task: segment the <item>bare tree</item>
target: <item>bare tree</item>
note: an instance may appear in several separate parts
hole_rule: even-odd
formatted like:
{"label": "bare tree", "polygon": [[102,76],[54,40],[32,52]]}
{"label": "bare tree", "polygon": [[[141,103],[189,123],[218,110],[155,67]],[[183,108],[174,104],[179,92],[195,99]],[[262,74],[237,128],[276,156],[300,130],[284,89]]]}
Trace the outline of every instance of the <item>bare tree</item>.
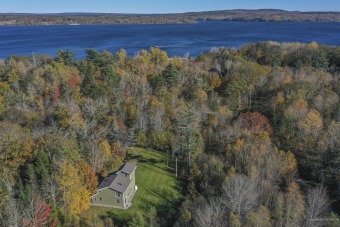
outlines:
{"label": "bare tree", "polygon": [[5,207],[3,214],[0,213],[0,226],[17,227],[23,226],[22,225],[22,220],[23,216],[22,212],[17,203],[14,199],[10,199],[12,200],[7,201],[7,205]]}
{"label": "bare tree", "polygon": [[59,195],[58,185],[57,184],[53,177],[52,178],[46,181],[42,186],[43,197],[47,200],[45,201],[50,201],[54,207],[55,206],[57,205],[57,199]]}
{"label": "bare tree", "polygon": [[226,183],[223,186],[224,191],[223,196],[223,203],[231,210],[238,215],[245,214],[250,211],[255,210],[259,203],[259,198],[260,194],[256,182],[254,182],[244,175],[237,174],[233,177]]}
{"label": "bare tree", "polygon": [[102,166],[103,158],[105,157],[101,157],[101,154],[100,149],[98,143],[94,140],[96,139],[92,139],[90,143],[88,144],[89,146],[90,152],[89,157],[90,155],[90,160],[91,166],[93,166],[94,171],[99,172]]}
{"label": "bare tree", "polygon": [[313,227],[322,226],[322,220],[321,220],[325,215],[328,212],[330,203],[328,198],[326,189],[322,186],[317,186],[319,187],[313,188],[308,190],[306,198],[307,206],[307,226],[309,227]]}
{"label": "bare tree", "polygon": [[196,209],[194,219],[193,217],[195,226],[202,227],[212,226],[216,227],[225,226],[226,223],[223,222],[225,222],[223,204],[221,203],[221,199],[217,198],[208,198],[208,202],[202,206]]}

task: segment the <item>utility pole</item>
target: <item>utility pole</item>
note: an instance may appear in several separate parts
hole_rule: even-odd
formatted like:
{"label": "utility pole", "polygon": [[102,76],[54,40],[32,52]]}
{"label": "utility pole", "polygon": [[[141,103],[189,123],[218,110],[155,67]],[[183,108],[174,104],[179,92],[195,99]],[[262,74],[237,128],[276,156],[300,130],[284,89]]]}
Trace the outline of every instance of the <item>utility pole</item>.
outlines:
{"label": "utility pole", "polygon": [[34,51],[32,54],[33,66],[36,67],[36,57]]}
{"label": "utility pole", "polygon": [[191,153],[189,150],[188,157],[188,173],[190,171],[191,163]]}
{"label": "utility pole", "polygon": [[169,149],[167,149],[167,167],[169,167],[168,163],[169,159]]}
{"label": "utility pole", "polygon": [[177,156],[176,158],[176,179],[177,177]]}
{"label": "utility pole", "polygon": [[189,130],[187,132],[187,136],[186,140],[187,139],[188,155],[188,175],[190,171],[191,161],[191,152],[190,148],[191,150],[190,137],[190,131],[189,125],[187,126],[189,129]]}

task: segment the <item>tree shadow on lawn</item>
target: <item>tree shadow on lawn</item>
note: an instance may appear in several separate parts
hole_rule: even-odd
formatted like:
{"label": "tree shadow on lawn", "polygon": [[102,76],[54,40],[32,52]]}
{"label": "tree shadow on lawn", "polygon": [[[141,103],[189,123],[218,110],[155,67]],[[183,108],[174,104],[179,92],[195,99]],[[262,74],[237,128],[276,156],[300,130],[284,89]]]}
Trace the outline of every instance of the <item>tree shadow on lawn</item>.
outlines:
{"label": "tree shadow on lawn", "polygon": [[[164,168],[157,165],[155,164],[159,163],[163,163],[164,161],[164,159],[159,160],[152,158],[144,158],[143,156],[134,154],[127,154],[125,159],[128,160],[135,160],[139,163],[145,163],[151,165],[155,167],[163,170],[167,172],[173,172],[173,168],[169,167]],[[151,169],[150,167],[149,169]],[[156,172],[158,172],[157,170]]]}
{"label": "tree shadow on lawn", "polygon": [[[169,189],[163,188],[156,188],[152,190],[147,190],[147,194],[148,193],[158,198],[160,198],[161,202],[158,201],[160,200],[155,200],[151,201],[146,199],[142,199],[144,205],[141,208],[145,210],[149,210],[152,206],[156,208],[158,217],[166,217],[170,211],[177,211],[183,200],[183,198],[178,198],[175,196],[175,192]],[[178,190],[178,186],[174,186],[176,187],[171,187],[175,189],[173,190]]]}
{"label": "tree shadow on lawn", "polygon": [[161,163],[162,161],[157,160],[153,158],[143,158],[138,161],[142,163],[147,163],[153,165],[155,165],[157,163]]}
{"label": "tree shadow on lawn", "polygon": [[104,215],[100,217],[103,219],[107,217],[108,217],[113,220],[115,226],[126,226],[130,220],[131,218],[130,216],[130,219],[122,218],[122,215],[115,214],[113,211],[107,211],[105,217]]}
{"label": "tree shadow on lawn", "polygon": [[139,161],[143,159],[143,156],[134,154],[127,153],[129,154],[126,154],[125,160],[128,160],[126,161],[131,160],[135,160]]}
{"label": "tree shadow on lawn", "polygon": [[[157,171],[157,169],[155,168],[151,168],[147,166],[144,165],[143,168],[145,168],[158,173],[166,176],[173,177],[174,177],[174,175],[170,173],[167,173],[167,171],[168,170],[166,170],[163,168],[159,167],[155,165],[152,166],[162,169],[163,170],[165,170],[163,171]],[[165,171],[166,171],[166,172],[163,172]]]}

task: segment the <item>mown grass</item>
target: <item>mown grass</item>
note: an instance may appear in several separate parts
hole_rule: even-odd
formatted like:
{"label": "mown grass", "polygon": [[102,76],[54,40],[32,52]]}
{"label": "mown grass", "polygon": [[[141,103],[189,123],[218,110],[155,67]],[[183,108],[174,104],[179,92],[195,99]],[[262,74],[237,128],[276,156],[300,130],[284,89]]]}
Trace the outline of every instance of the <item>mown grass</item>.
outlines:
{"label": "mown grass", "polygon": [[183,186],[179,180],[175,176],[175,170],[172,168],[167,166],[166,158],[166,154],[160,152],[139,148],[129,148],[126,160],[137,163],[136,176],[136,185],[138,186],[138,190],[135,195],[132,201],[132,206],[127,210],[114,209],[98,207],[91,207],[87,213],[93,215],[98,215],[103,217],[108,216],[113,218],[116,223],[120,224],[124,224],[128,223],[136,212],[139,212],[147,217],[151,207],[155,208],[159,217],[165,217],[170,212],[176,209],[180,204],[183,197]]}

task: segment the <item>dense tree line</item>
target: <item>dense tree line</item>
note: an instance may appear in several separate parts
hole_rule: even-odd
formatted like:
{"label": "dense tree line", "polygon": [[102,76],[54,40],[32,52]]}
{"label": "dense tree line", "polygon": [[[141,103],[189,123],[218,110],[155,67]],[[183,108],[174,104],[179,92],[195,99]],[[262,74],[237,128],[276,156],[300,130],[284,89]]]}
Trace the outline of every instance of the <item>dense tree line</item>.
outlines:
{"label": "dense tree line", "polygon": [[0,25],[56,25],[79,24],[180,24],[195,23],[198,21],[262,21],[266,22],[271,21],[276,22],[280,22],[284,21],[289,22],[340,22],[340,12],[304,12],[277,10],[263,10],[227,10],[219,11],[197,12],[188,13],[166,14],[120,14],[98,13],[71,13],[49,14],[0,14]]}
{"label": "dense tree line", "polygon": [[0,63],[0,216],[0,226],[114,226],[115,220],[108,217],[85,217],[81,214],[89,208],[90,196],[97,188],[98,179],[120,166],[125,159],[127,147],[136,146],[151,148],[167,153],[168,160],[179,159],[179,176],[186,185],[186,199],[171,217],[157,217],[157,210],[150,208],[150,218],[138,214],[126,224],[132,226],[150,225],[207,226],[337,226],[340,202],[340,106],[339,97],[340,47],[335,47],[296,43],[282,44],[268,42],[248,45],[238,50],[230,49],[215,49],[194,59],[168,58],[167,53],[159,49],[142,50],[133,58],[123,50],[115,54],[88,49],[86,58],[76,62],[74,53],[69,50],[59,51],[54,59],[46,55],[22,56],[13,56]]}

